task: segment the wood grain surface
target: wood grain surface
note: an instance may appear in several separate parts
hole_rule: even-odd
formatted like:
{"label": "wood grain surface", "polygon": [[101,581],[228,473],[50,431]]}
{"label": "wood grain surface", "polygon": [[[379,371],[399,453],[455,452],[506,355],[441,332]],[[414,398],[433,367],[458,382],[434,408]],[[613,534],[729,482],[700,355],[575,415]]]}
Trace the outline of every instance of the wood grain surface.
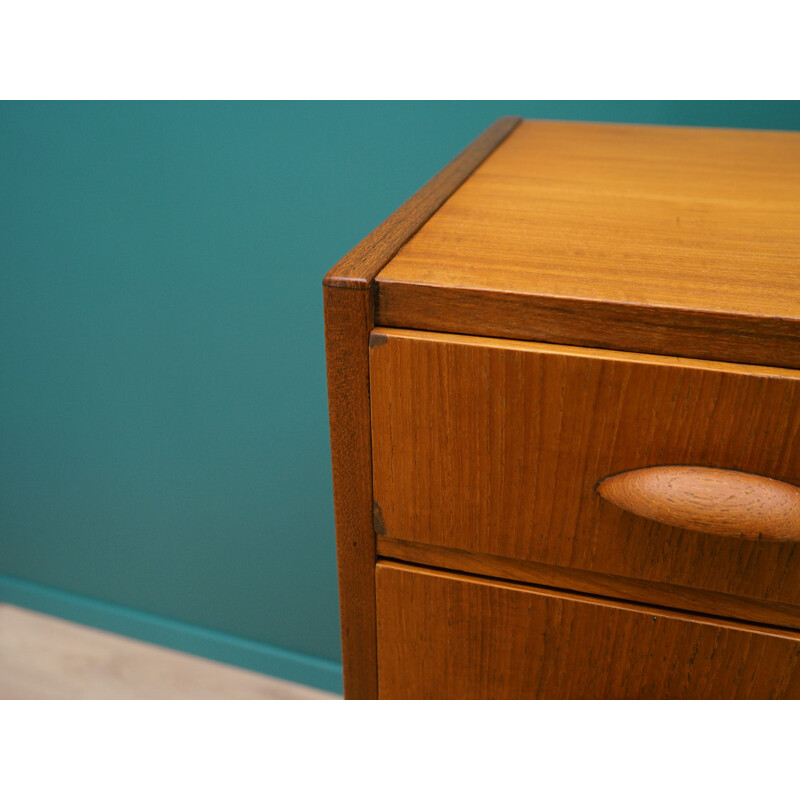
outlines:
{"label": "wood grain surface", "polygon": [[447,331],[800,368],[800,133],[524,121],[381,271],[377,279],[376,324]]}
{"label": "wood grain surface", "polygon": [[800,543],[800,487],[760,476],[729,470],[681,466],[666,466],[634,470],[609,477],[598,483],[597,490],[601,497],[626,511],[660,523],[710,534],[757,540]]}
{"label": "wood grain surface", "polygon": [[613,598],[676,610],[684,610],[725,619],[800,630],[800,607],[768,601],[763,601],[669,584],[621,577],[572,568],[521,560],[379,536],[376,541],[377,557],[413,564],[445,569],[484,577],[515,581],[545,588],[563,589],[603,598]]}
{"label": "wood grain surface", "polygon": [[390,699],[766,699],[800,697],[800,635],[625,604],[432,571],[410,566],[379,563],[377,568],[379,676],[379,697]]}
{"label": "wood grain surface", "polygon": [[787,370],[411,331],[378,329],[372,333],[371,376],[374,493],[386,537],[538,563],[800,606],[800,560],[793,544],[742,540],[675,528],[639,517],[601,499],[594,488],[606,476],[647,467],[677,464],[737,470],[800,485],[800,373]]}
{"label": "wood grain surface", "polygon": [[369,404],[369,372],[367,343],[372,321],[371,293],[324,287],[325,340],[338,570],[344,689],[346,699],[373,699],[377,691],[377,658],[375,640],[375,616],[374,583],[375,550],[372,517],[373,510]]}

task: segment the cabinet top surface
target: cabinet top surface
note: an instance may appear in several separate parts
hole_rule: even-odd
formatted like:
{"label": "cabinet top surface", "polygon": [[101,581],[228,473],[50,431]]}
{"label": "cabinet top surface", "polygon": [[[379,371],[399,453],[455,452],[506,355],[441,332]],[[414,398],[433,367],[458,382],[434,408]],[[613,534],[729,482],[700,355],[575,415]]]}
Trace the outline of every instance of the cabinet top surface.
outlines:
{"label": "cabinet top surface", "polygon": [[761,131],[525,121],[518,126],[379,273],[378,284],[397,283],[601,301],[612,303],[800,320],[800,133]]}

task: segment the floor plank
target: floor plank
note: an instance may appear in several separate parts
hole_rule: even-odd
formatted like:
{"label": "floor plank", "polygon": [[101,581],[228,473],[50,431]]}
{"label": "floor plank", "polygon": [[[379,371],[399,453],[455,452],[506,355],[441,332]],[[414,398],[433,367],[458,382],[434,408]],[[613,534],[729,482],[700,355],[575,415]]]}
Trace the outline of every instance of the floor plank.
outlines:
{"label": "floor plank", "polygon": [[99,630],[7,604],[0,604],[0,699],[338,699],[337,695]]}

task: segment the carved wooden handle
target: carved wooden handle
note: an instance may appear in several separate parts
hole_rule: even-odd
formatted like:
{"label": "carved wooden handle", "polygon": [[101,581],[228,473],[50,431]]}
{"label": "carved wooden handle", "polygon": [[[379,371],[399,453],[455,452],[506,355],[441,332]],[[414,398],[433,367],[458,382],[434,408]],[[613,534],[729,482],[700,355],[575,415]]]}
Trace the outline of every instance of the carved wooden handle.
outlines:
{"label": "carved wooden handle", "polygon": [[685,466],[662,466],[634,470],[606,478],[597,485],[597,492],[605,499],[624,510],[654,521],[691,530],[746,539],[758,539],[785,542],[800,542],[800,487],[757,475],[730,470]]}

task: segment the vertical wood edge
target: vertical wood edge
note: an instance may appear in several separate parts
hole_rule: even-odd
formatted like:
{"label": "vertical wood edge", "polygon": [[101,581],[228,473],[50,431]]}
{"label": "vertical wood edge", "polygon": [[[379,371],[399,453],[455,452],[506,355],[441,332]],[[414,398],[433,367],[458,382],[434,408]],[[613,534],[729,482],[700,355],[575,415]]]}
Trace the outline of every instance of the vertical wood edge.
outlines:
{"label": "vertical wood edge", "polygon": [[370,423],[368,338],[372,323],[372,298],[370,292],[349,290],[325,286],[323,290],[325,317],[325,338],[338,572],[344,682],[344,691],[346,699],[376,699],[377,693],[376,617],[375,612],[375,540],[373,528],[371,431]]}

